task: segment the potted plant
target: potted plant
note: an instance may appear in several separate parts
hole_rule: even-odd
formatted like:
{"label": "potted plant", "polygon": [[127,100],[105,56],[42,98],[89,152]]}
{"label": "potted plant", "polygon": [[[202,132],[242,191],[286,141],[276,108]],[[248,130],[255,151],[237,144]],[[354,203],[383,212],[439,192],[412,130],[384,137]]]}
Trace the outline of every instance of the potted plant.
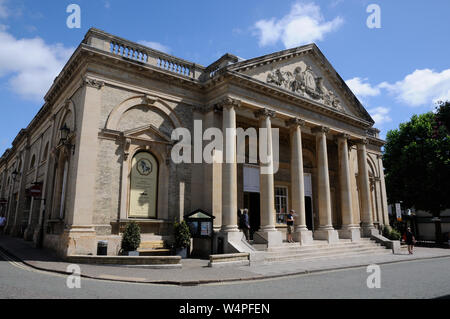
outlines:
{"label": "potted plant", "polygon": [[191,241],[191,237],[190,230],[185,220],[181,221],[183,222],[175,222],[174,226],[175,246],[175,253],[183,258],[187,258],[188,252],[188,248],[190,245]]}
{"label": "potted plant", "polygon": [[134,256],[139,256],[139,252],[137,250],[140,245],[141,241],[140,229],[139,225],[135,222],[134,221],[130,223],[126,225],[126,227],[122,237],[122,241],[121,246],[123,255]]}

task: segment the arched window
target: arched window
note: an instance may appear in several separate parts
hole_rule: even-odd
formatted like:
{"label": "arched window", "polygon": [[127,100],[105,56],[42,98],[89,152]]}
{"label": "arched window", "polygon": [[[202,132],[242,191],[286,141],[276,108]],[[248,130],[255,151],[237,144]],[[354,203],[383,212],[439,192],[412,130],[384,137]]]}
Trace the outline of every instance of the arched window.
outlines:
{"label": "arched window", "polygon": [[134,218],[157,218],[157,205],[158,183],[158,163],[155,157],[150,152],[138,152],[133,158],[130,179],[129,217]]}

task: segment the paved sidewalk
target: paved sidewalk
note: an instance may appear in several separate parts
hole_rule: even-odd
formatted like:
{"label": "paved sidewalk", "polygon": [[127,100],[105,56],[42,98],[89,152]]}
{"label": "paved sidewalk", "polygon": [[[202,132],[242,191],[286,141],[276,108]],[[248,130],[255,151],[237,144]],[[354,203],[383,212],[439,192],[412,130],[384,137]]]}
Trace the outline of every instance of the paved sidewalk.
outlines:
{"label": "paved sidewalk", "polygon": [[[220,268],[207,268],[208,260],[190,259],[182,260],[182,269],[149,269],[137,267],[95,265],[81,264],[81,276],[89,278],[119,281],[179,285],[190,285],[273,278],[284,276],[304,274],[321,271],[361,267],[373,264],[383,264],[424,259],[450,257],[450,249],[428,248],[417,247],[414,255],[408,255],[406,250],[403,254],[391,255],[370,255],[330,259],[282,262],[266,264],[253,264],[249,266],[231,266]],[[14,256],[25,264],[36,269],[66,274],[69,263],[62,261],[51,251],[33,248],[32,244],[21,239],[0,235],[0,248]]]}

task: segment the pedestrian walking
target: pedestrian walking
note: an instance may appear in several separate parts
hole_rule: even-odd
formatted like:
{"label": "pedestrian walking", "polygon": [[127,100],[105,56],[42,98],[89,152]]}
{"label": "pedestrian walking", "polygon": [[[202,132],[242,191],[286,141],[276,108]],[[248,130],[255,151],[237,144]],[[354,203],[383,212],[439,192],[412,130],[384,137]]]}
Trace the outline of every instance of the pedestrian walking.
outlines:
{"label": "pedestrian walking", "polygon": [[294,229],[294,217],[295,211],[291,209],[287,216],[286,223],[287,221],[287,239],[289,243],[294,243],[292,236]]}
{"label": "pedestrian walking", "polygon": [[2,216],[0,216],[0,234],[3,234],[4,228],[6,224],[6,217]]}
{"label": "pedestrian walking", "polygon": [[414,244],[415,246],[416,241],[414,236],[412,232],[410,227],[408,227],[405,235],[406,239],[406,243],[408,247],[408,250],[409,254],[413,254]]}

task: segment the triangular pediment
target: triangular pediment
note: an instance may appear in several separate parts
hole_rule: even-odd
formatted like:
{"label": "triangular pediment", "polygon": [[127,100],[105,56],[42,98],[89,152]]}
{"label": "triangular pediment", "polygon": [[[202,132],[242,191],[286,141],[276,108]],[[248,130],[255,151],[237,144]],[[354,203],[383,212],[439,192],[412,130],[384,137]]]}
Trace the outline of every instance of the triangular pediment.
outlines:
{"label": "triangular pediment", "polygon": [[152,124],[151,124],[144,126],[125,131],[124,136],[128,138],[135,138],[143,140],[153,141],[167,143],[172,143],[172,140],[167,135],[162,132]]}
{"label": "triangular pediment", "polygon": [[336,110],[373,123],[374,121],[353,93],[319,50],[315,44],[309,45],[282,51],[261,57],[237,63],[232,66],[229,70],[237,72],[257,81],[289,92],[315,102],[319,103]]}

